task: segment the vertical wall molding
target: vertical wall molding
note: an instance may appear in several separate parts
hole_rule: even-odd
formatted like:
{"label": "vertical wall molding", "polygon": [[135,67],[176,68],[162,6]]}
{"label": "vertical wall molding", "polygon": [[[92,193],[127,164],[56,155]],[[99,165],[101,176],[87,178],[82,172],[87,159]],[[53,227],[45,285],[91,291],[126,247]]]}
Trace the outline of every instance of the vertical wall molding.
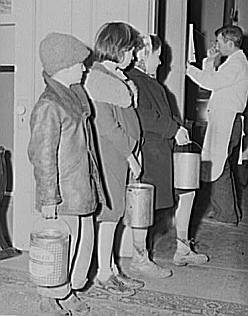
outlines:
{"label": "vertical wall molding", "polygon": [[157,7],[157,0],[148,0],[148,33],[155,33],[156,21],[156,17],[157,11],[156,13]]}

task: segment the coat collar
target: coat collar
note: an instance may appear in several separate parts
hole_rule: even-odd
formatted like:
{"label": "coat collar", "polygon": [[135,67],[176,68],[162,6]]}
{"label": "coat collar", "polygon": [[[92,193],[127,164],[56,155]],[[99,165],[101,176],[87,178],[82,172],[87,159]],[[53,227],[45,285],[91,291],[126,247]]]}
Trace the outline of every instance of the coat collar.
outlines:
{"label": "coat collar", "polygon": [[244,52],[240,49],[236,51],[230,55],[229,55],[227,59],[229,60],[238,57],[236,58],[241,58],[245,57],[246,59]]}
{"label": "coat collar", "polygon": [[128,73],[132,74],[133,77],[139,77],[146,78],[148,80],[153,80],[155,79],[151,77],[143,71],[137,67],[135,67],[131,68],[128,72]]}
{"label": "coat collar", "polygon": [[[126,80],[124,79],[128,79],[123,77],[125,77],[124,73],[123,76],[118,75],[118,70],[116,70],[116,73],[110,70],[106,67],[105,67],[103,63],[98,62],[94,62],[93,67],[92,65],[92,70],[97,70],[102,72],[114,78],[122,81],[122,82]],[[121,71],[120,69],[119,71]]]}
{"label": "coat collar", "polygon": [[89,116],[91,111],[89,105],[86,94],[83,89],[81,85],[82,84],[74,84],[70,86],[70,88],[67,87],[52,78],[44,71],[43,70],[43,74],[44,80],[46,84],[46,92],[51,91],[56,95],[59,100],[60,104],[61,103],[66,107],[70,107],[74,111],[81,115],[83,114],[87,116]]}

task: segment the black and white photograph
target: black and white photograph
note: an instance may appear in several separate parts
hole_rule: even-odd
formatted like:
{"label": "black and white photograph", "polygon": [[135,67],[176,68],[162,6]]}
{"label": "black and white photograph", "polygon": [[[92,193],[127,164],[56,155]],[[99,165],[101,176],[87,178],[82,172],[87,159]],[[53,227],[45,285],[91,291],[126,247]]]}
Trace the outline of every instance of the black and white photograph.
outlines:
{"label": "black and white photograph", "polygon": [[0,0],[0,316],[67,316],[248,316],[248,18],[248,0]]}

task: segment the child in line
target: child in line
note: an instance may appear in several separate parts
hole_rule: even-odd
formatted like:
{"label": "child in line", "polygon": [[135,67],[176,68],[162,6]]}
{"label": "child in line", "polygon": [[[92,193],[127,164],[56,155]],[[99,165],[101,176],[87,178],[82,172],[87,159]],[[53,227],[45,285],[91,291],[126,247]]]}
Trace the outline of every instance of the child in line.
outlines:
{"label": "child in line", "polygon": [[94,241],[93,215],[98,204],[95,186],[101,187],[97,176],[96,159],[90,159],[96,156],[91,136],[92,132],[90,119],[91,113],[87,97],[80,83],[85,67],[83,63],[91,52],[80,40],[69,34],[55,33],[50,33],[40,42],[40,57],[43,68],[43,75],[46,87],[33,109],[30,120],[31,136],[28,148],[29,158],[34,168],[34,175],[36,182],[36,208],[45,219],[63,218],[70,227],[71,235],[69,277],[66,284],[53,287],[37,287],[37,291],[41,296],[41,311],[49,313],[58,310],[66,315],[69,311],[76,315],[77,307],[80,303],[80,310],[83,311],[83,303],[73,294],[84,287],[87,281],[87,275],[91,260]]}
{"label": "child in line", "polygon": [[123,217],[125,208],[125,190],[129,168],[135,180],[140,176],[141,166],[138,160],[138,156],[140,140],[140,128],[138,119],[135,108],[136,106],[137,92],[133,83],[123,74],[123,70],[130,64],[133,56],[133,50],[136,44],[136,39],[134,29],[129,24],[118,22],[111,22],[103,25],[99,30],[96,38],[94,50],[95,54],[95,61],[85,81],[85,87],[94,106],[96,113],[96,117],[95,121],[99,145],[103,168],[103,172],[111,203],[111,210],[104,206],[98,218],[99,225],[98,238],[98,269],[95,282],[95,286],[114,294],[125,296],[133,295],[136,289],[145,285],[142,281],[136,280],[129,277],[119,270],[112,263],[114,237],[119,220]]}
{"label": "child in line", "polygon": [[[137,110],[141,123],[143,133],[144,141],[142,148],[143,164],[143,170],[141,181],[155,185],[156,192],[155,205],[155,211],[163,211],[174,206],[173,169],[172,156],[173,144],[181,145],[189,143],[189,136],[187,131],[178,120],[176,121],[172,115],[169,102],[164,88],[156,78],[156,72],[158,67],[161,63],[160,59],[162,43],[158,36],[154,35],[143,35],[143,47],[137,50],[137,56],[135,65],[126,72],[128,78],[134,82],[138,89],[138,105]],[[177,249],[173,259],[173,264],[180,265],[195,264],[197,265],[207,263],[208,257],[204,254],[198,254],[193,251],[188,240],[188,230],[192,206],[195,194],[195,191],[175,191],[178,201],[175,213],[175,224],[177,236]],[[149,229],[136,229],[133,240],[133,257],[130,266],[130,270],[141,273],[145,275],[151,275],[155,278],[160,278],[169,276],[169,269],[165,267],[160,267],[149,260],[146,248],[146,240],[148,232],[148,242],[153,237],[151,233],[156,227]]]}

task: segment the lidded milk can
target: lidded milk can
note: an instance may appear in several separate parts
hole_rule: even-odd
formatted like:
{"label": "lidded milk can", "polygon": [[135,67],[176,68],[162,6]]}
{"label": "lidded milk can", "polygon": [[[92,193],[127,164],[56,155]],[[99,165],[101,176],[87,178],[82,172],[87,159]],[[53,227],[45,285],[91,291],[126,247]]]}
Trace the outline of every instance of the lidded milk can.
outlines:
{"label": "lidded milk can", "polygon": [[42,218],[35,223],[34,228],[30,235],[29,267],[30,276],[32,281],[39,286],[50,287],[66,284],[68,279],[69,259],[69,250],[70,230],[66,222],[61,219],[44,219]]}
{"label": "lidded milk can", "polygon": [[125,210],[124,223],[132,227],[143,228],[153,225],[154,213],[154,186],[150,184],[142,183],[133,183],[127,185],[126,190],[126,206]]}

